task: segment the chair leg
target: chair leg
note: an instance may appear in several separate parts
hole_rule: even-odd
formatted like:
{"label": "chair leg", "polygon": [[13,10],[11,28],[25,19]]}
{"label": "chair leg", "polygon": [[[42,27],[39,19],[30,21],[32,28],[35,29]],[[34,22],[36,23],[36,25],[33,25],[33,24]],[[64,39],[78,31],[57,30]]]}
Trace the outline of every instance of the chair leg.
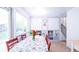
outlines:
{"label": "chair leg", "polygon": [[51,43],[51,41],[48,45],[48,51],[50,51]]}

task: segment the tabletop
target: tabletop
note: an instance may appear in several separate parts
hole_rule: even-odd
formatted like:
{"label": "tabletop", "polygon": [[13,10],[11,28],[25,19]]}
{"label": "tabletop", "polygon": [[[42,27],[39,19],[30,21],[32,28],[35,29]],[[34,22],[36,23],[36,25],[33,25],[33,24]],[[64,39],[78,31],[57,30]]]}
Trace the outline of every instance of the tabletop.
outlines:
{"label": "tabletop", "polygon": [[32,36],[28,36],[28,37],[15,45],[10,51],[11,52],[44,52],[48,51],[48,47],[46,41],[45,42],[45,37],[41,36],[37,36],[39,35],[35,36],[35,38],[34,40]]}

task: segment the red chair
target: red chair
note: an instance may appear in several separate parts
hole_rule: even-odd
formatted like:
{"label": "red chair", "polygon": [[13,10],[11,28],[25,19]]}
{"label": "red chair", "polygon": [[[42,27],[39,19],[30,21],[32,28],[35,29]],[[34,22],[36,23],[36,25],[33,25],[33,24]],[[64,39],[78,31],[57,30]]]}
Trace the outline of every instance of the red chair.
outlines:
{"label": "red chair", "polygon": [[51,43],[48,38],[48,35],[46,35],[45,39],[48,46],[48,51],[50,51]]}
{"label": "red chair", "polygon": [[48,44],[48,51],[50,51],[51,43],[50,41]]}
{"label": "red chair", "polygon": [[48,35],[46,35],[45,39],[48,46]]}
{"label": "red chair", "polygon": [[26,37],[26,33],[25,33],[21,35],[23,41]]}
{"label": "red chair", "polygon": [[8,53],[12,47],[17,43],[18,43],[18,39],[16,38],[14,38],[6,42]]}
{"label": "red chair", "polygon": [[18,42],[22,41],[22,36],[20,34],[18,37],[17,35],[18,41]]}

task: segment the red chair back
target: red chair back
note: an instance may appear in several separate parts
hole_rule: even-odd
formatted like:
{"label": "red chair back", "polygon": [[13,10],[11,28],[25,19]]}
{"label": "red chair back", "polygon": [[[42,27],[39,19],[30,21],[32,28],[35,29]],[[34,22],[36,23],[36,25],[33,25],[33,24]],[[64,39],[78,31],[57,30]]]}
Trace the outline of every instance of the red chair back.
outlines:
{"label": "red chair back", "polygon": [[48,46],[48,51],[50,51],[51,43],[48,38],[48,35],[46,35],[45,39]]}
{"label": "red chair back", "polygon": [[17,43],[18,43],[18,39],[16,38],[14,38],[6,42],[7,47],[8,51]]}
{"label": "red chair back", "polygon": [[52,42],[49,42],[48,47],[48,51],[50,51],[51,43]]}
{"label": "red chair back", "polygon": [[18,42],[22,41],[22,36],[20,34],[18,37],[17,35],[18,41]]}
{"label": "red chair back", "polygon": [[45,39],[48,46],[48,36],[46,35]]}
{"label": "red chair back", "polygon": [[26,33],[21,35],[23,41],[26,37]]}

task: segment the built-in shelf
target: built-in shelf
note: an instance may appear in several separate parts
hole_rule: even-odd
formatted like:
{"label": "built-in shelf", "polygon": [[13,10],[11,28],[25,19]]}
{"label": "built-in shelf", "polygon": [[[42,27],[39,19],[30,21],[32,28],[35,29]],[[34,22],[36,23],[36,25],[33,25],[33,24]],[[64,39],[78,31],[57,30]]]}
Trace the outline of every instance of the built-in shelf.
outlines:
{"label": "built-in shelf", "polygon": [[66,39],[66,28],[62,23],[61,25],[61,31],[65,37]]}

